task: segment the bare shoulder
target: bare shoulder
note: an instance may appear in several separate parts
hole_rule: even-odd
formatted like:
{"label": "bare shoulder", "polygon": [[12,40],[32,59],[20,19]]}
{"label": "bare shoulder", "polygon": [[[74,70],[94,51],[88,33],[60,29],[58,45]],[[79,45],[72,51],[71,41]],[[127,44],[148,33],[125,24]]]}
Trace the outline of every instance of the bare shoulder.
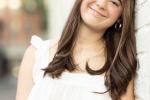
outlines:
{"label": "bare shoulder", "polygon": [[36,48],[34,46],[30,45],[26,50],[23,57],[19,70],[18,78],[17,91],[16,96],[16,100],[26,100],[34,84],[32,76],[34,61],[35,63],[35,54]]}
{"label": "bare shoulder", "polygon": [[[32,65],[34,62],[35,58],[35,54],[36,48],[32,45],[28,46],[28,47],[25,52],[22,60],[20,68],[24,67],[22,68],[26,67],[27,68],[31,68],[34,66],[28,66],[30,65]],[[27,64],[29,65],[27,66],[23,66],[25,65]]]}
{"label": "bare shoulder", "polygon": [[26,50],[24,54],[24,56],[28,56],[35,55],[36,48],[32,45],[29,45]]}

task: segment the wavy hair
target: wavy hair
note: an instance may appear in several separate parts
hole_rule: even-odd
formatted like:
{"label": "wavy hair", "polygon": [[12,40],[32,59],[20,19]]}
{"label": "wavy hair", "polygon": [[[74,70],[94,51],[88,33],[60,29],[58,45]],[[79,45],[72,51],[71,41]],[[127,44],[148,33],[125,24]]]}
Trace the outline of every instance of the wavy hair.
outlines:
{"label": "wavy hair", "polygon": [[[87,61],[86,65],[86,70],[89,74],[94,75],[99,75],[103,73],[107,73],[105,75],[105,84],[112,99],[115,100],[120,100],[121,96],[126,93],[127,87],[130,81],[134,78],[136,74],[137,62],[136,46],[135,33],[135,21],[134,23],[135,17],[135,0],[123,0],[122,2],[123,10],[122,14],[119,19],[121,20],[122,26],[121,30],[119,30],[119,31],[115,29],[115,24],[108,28],[105,33],[103,37],[106,43],[106,51],[107,55],[105,64],[104,65],[101,69],[97,70],[92,70],[89,66]],[[76,0],[74,5],[67,22],[62,33],[60,40],[58,41],[58,45],[57,50],[52,61],[49,64],[44,70],[44,76],[47,74],[54,78],[58,78],[65,70],[72,72],[75,70],[77,65],[73,62],[73,51],[74,45],[76,41],[78,31],[81,24],[83,20],[82,20],[80,12],[80,8],[82,1],[83,0]]]}

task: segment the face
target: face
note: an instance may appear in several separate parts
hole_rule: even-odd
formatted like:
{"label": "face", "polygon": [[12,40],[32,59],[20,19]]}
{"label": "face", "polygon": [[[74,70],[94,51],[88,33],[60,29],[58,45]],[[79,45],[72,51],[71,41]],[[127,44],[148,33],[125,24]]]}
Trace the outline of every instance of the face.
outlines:
{"label": "face", "polygon": [[80,10],[81,12],[81,16],[84,24],[91,28],[99,31],[101,30],[105,30],[111,26],[118,20],[122,13],[122,1],[120,0],[83,0],[81,6]]}

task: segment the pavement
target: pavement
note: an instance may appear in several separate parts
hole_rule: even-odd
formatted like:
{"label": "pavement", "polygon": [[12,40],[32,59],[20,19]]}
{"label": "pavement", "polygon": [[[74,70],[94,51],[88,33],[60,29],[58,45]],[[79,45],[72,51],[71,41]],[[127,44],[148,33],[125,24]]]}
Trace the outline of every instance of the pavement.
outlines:
{"label": "pavement", "polygon": [[9,75],[7,76],[6,76],[2,78],[0,78],[0,100],[15,100],[16,90],[17,82],[17,78],[13,76]]}

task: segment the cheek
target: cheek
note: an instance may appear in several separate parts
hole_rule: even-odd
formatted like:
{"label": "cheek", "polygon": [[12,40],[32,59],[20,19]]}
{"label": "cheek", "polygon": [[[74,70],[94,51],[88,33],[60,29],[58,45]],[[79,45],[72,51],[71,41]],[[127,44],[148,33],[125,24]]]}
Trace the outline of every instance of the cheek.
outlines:
{"label": "cheek", "polygon": [[92,3],[96,1],[94,0],[82,0],[81,7],[80,8],[81,14],[85,12],[87,12],[88,8],[88,6]]}
{"label": "cheek", "polygon": [[83,0],[80,10],[82,20],[84,20],[84,21],[89,19],[87,18],[90,18],[89,14],[88,3],[87,1],[89,0]]}
{"label": "cheek", "polygon": [[80,10],[81,14],[85,12],[88,6],[88,0],[83,0],[81,4]]}
{"label": "cheek", "polygon": [[119,20],[119,16],[120,17],[122,13],[122,9],[115,9],[109,8],[109,17],[112,22],[116,22],[117,20],[118,18]]}

